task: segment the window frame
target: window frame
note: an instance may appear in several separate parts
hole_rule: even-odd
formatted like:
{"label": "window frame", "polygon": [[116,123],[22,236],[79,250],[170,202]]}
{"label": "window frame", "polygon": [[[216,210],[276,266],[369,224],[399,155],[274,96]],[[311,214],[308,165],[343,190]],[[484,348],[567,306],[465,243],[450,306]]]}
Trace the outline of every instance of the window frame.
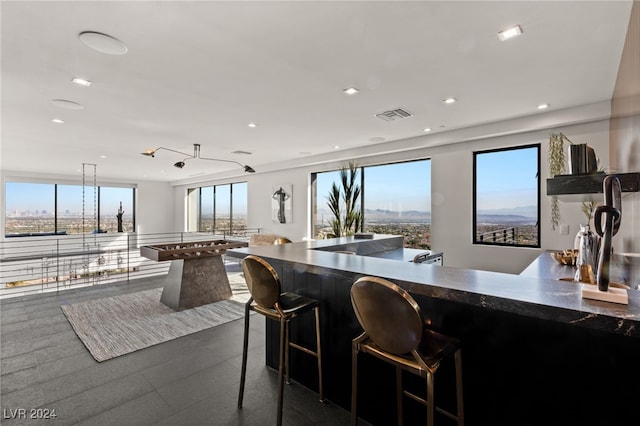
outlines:
{"label": "window frame", "polygon": [[[473,151],[473,176],[472,199],[472,244],[482,246],[495,246],[525,248],[541,248],[541,229],[540,225],[541,209],[541,143],[534,143],[523,145],[513,146],[483,150]],[[537,162],[537,169],[536,174],[537,184],[536,186],[537,194],[536,198],[537,202],[536,210],[537,218],[535,225],[537,232],[537,240],[536,244],[521,244],[517,243],[513,244],[501,242],[491,242],[477,239],[477,227],[478,223],[477,218],[477,203],[478,165],[477,163],[478,155],[527,149],[535,148],[537,152],[536,158]]]}
{"label": "window frame", "polygon": [[[93,229],[87,232],[70,233],[66,232],[62,233],[59,212],[59,186],[63,186],[94,187],[94,185],[82,185],[81,183],[69,182],[51,182],[23,180],[6,180],[4,184],[5,197],[4,198],[4,207],[5,211],[3,227],[5,238],[46,237],[51,236],[93,234],[96,230]],[[7,234],[7,193],[6,189],[7,184],[48,185],[53,188],[53,231],[15,233]],[[126,232],[135,232],[136,226],[136,194],[137,188],[134,186],[120,186],[96,185],[96,199],[97,203],[96,210],[97,231],[102,229],[100,222],[101,198],[100,194],[102,188],[122,188],[131,190],[132,220],[132,230]]]}
{"label": "window frame", "polygon": [[[356,232],[367,232],[367,221],[365,205],[367,197],[366,180],[367,169],[378,167],[390,166],[404,164],[420,162],[429,162],[429,171],[432,172],[432,158],[428,157],[419,158],[396,161],[363,165],[358,166],[359,177],[358,181],[361,191],[359,203],[360,209],[363,213],[363,219],[361,224],[361,228]],[[319,203],[319,197],[317,185],[319,175],[326,173],[335,173],[341,169],[334,169],[315,172],[310,173],[311,193],[311,201],[312,205],[310,211],[310,226],[311,232],[316,236],[318,232],[318,224],[317,220]],[[429,221],[429,230],[432,234],[432,223]],[[429,199],[431,199],[431,186],[429,186]],[[429,215],[431,212],[431,207],[429,204]]]}
{"label": "window frame", "polygon": [[[195,199],[189,202],[189,207],[187,211],[187,228],[196,232],[204,232],[214,234],[219,231],[234,233],[234,188],[240,185],[248,185],[247,181],[239,181],[237,182],[232,182],[215,185],[208,185],[189,188],[187,190],[188,197],[195,193]],[[224,187],[228,187],[229,215],[229,227],[223,229],[216,226],[218,220],[217,202],[219,201],[217,197],[218,189]],[[203,230],[202,224],[202,216],[203,208],[202,197],[203,189],[211,190],[212,214],[212,230]],[[196,216],[193,217],[192,209],[195,209]],[[237,228],[236,230],[248,229],[245,224],[245,228]],[[197,224],[194,230],[193,223]],[[246,191],[248,198],[248,187]],[[245,205],[249,202],[247,199]]]}

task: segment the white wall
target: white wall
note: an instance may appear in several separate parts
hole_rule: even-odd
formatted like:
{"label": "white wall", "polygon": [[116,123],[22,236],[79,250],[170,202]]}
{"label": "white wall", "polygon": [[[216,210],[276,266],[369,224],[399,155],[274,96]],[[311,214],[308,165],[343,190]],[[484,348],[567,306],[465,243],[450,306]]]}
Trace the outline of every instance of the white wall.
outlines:
{"label": "white wall", "polygon": [[[125,182],[120,182],[112,180],[99,180],[95,183],[100,186],[123,186],[136,188],[136,231],[140,233],[159,233],[180,231],[183,229],[175,229],[176,223],[176,211],[173,200],[174,194],[173,186],[167,182],[142,181],[137,183]],[[15,181],[39,183],[52,183],[82,185],[82,176],[36,174],[7,170],[1,170],[0,204],[6,206],[4,190],[6,181]],[[0,235],[4,236],[5,210],[3,207],[0,211]]]}
{"label": "white wall", "polygon": [[546,181],[549,177],[547,159],[549,133],[562,131],[573,143],[587,143],[595,149],[603,164],[608,164],[608,120],[591,123],[568,126],[558,129],[548,129],[491,138],[477,141],[446,146],[432,152],[432,248],[444,251],[445,265],[451,266],[514,273],[518,273],[539,255],[540,250],[534,249],[497,246],[473,245],[472,240],[473,152],[510,146],[516,146],[537,143],[541,143],[541,241],[542,249],[559,249],[572,248],[580,223],[586,223],[586,218],[581,211],[581,203],[560,203],[562,223],[570,227],[567,235],[560,235],[560,229],[552,230],[550,219],[550,197],[546,196]]}
{"label": "white wall", "polygon": [[[561,203],[562,223],[570,226],[568,235],[560,235],[560,229],[552,230],[550,220],[550,197],[546,197],[546,181],[548,177],[547,152],[549,133],[562,131],[573,143],[587,143],[594,148],[603,166],[608,166],[608,120],[599,118],[589,123],[550,127],[540,126],[541,118],[537,116],[528,121],[518,118],[517,123],[522,132],[508,128],[515,123],[497,123],[491,126],[480,126],[475,134],[469,129],[460,130],[461,140],[454,143],[448,140],[446,145],[431,146],[433,138],[425,136],[399,141],[404,149],[375,155],[375,147],[369,147],[344,153],[341,162],[333,159],[296,167],[289,164],[287,170],[262,171],[256,166],[257,173],[236,178],[248,182],[248,227],[261,228],[264,232],[284,235],[295,241],[311,237],[310,220],[310,173],[337,169],[352,158],[361,166],[430,157],[432,165],[432,248],[444,252],[445,264],[449,266],[518,273],[540,254],[540,250],[536,249],[472,245],[473,151],[541,143],[541,234],[542,250],[572,248],[579,224],[586,222],[579,203]],[[274,223],[271,218],[271,196],[273,186],[288,183],[293,184],[293,222],[286,224]],[[233,182],[235,178],[225,178],[218,181],[196,182],[175,186],[175,200],[182,210],[187,188],[192,187]],[[547,123],[557,124],[567,117],[567,121],[575,121],[574,111],[565,111],[547,116]],[[184,229],[184,221],[176,212],[177,228]],[[447,137],[455,137],[455,132],[451,132]],[[594,115],[599,117],[603,115],[601,111]]]}
{"label": "white wall", "polygon": [[[284,236],[295,241],[299,241],[304,237],[308,237],[308,196],[310,189],[310,172],[306,169],[295,169],[284,171],[276,171],[261,176],[257,179],[249,181],[248,190],[249,203],[248,228],[262,228],[262,233],[272,233]],[[292,184],[292,214],[284,225],[272,219],[272,200],[273,188],[285,184]]]}
{"label": "white wall", "polygon": [[[571,248],[579,224],[585,220],[578,203],[561,203],[563,223],[569,225],[569,234],[560,236],[559,229],[552,231],[550,221],[550,197],[546,197],[547,162],[547,148],[549,133],[562,132],[575,143],[589,143],[595,150],[603,166],[608,167],[609,115],[608,102],[567,110],[554,112],[468,128],[337,152],[304,159],[296,163],[286,163],[260,167],[258,158],[249,163],[258,171],[254,174],[238,174],[175,183],[137,182],[136,219],[137,231],[143,234],[186,231],[186,192],[188,188],[244,181],[248,182],[248,227],[262,228],[262,232],[282,234],[294,240],[310,237],[310,173],[337,169],[352,159],[362,166],[423,158],[432,159],[432,245],[434,249],[444,251],[445,265],[513,273],[518,273],[540,254],[536,249],[483,246],[472,245],[472,172],[473,151],[537,143],[542,145],[541,249],[556,249]],[[293,213],[291,223],[283,224],[273,222],[271,218],[271,198],[273,185],[293,184]],[[0,221],[4,224],[4,210]],[[59,181],[60,177],[47,177]]]}
{"label": "white wall", "polygon": [[137,184],[136,213],[136,231],[141,234],[149,234],[171,232],[178,232],[184,229],[176,227],[176,218],[180,212],[174,199],[175,193],[172,186],[168,183],[164,182],[158,182],[144,181]]}

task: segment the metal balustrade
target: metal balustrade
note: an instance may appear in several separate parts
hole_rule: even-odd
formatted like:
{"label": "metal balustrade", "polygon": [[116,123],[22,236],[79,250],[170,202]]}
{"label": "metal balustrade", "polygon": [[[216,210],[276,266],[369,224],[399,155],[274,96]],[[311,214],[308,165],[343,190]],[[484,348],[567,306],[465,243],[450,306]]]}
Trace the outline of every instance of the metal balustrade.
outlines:
{"label": "metal balustrade", "polygon": [[170,262],[156,262],[140,255],[140,246],[213,240],[221,239],[225,240],[248,241],[251,234],[261,232],[259,228],[250,229],[245,228],[237,230],[221,230],[213,233],[191,232],[180,232],[145,234],[133,233],[117,233],[54,235],[41,237],[8,238],[0,241],[0,298],[12,297],[45,292],[57,292],[79,287],[103,284],[165,274],[168,272]]}
{"label": "metal balustrade", "polygon": [[502,229],[489,231],[478,235],[478,241],[483,242],[503,243],[508,244],[516,244],[517,242],[516,227],[510,227]]}

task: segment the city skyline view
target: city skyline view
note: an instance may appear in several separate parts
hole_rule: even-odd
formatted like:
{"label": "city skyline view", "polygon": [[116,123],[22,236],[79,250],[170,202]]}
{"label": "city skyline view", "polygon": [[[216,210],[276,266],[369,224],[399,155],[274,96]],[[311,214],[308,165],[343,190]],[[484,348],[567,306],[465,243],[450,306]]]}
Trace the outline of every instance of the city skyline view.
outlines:
{"label": "city skyline view", "polygon": [[[53,216],[55,208],[55,184],[48,184],[17,182],[6,182],[5,187],[5,215],[10,216],[27,213],[46,215]],[[85,186],[83,192],[83,185],[65,185],[57,184],[58,214],[73,215],[81,215],[83,210],[83,194],[85,215],[93,216],[94,198],[97,204],[97,194],[94,186]],[[124,216],[131,215],[133,211],[133,189],[124,187],[100,187],[100,211],[103,216],[113,209],[113,215],[117,214],[121,202]]]}

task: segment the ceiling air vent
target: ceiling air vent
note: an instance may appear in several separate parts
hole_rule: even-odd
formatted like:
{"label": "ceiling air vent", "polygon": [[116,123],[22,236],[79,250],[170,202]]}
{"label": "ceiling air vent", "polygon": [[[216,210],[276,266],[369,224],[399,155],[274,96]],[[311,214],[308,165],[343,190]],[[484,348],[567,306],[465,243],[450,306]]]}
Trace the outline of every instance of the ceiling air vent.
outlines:
{"label": "ceiling air vent", "polygon": [[375,116],[383,120],[388,121],[393,121],[414,116],[409,112],[400,108],[395,109],[376,114]]}

